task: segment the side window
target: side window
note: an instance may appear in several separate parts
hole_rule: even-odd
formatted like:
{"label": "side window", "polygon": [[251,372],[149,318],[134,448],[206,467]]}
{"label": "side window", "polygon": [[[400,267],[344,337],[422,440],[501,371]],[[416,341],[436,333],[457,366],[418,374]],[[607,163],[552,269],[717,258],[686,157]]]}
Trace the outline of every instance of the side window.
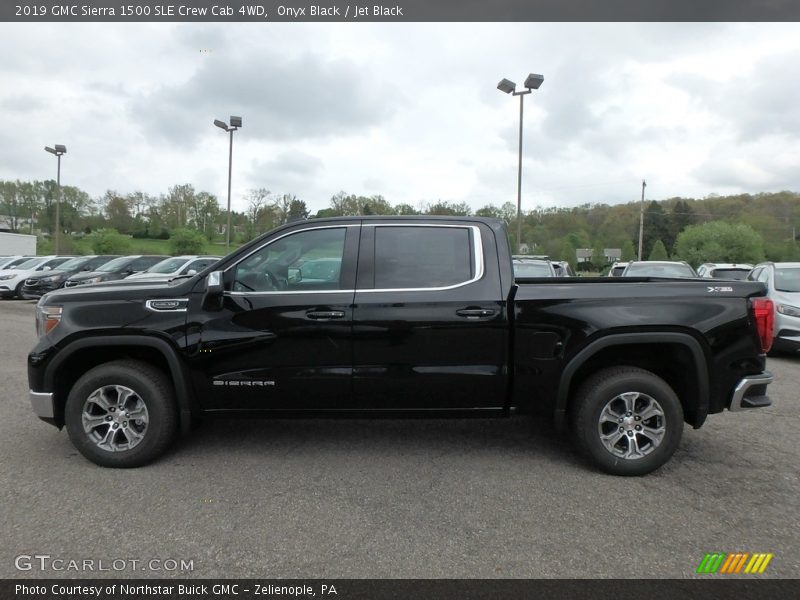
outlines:
{"label": "side window", "polygon": [[749,273],[746,279],[750,281],[757,281],[759,276],[763,269],[764,268],[755,268],[754,270]]}
{"label": "side window", "polygon": [[142,257],[142,258],[135,259],[128,268],[134,272],[140,272],[145,270],[159,262],[165,258],[161,257]]}
{"label": "side window", "polygon": [[291,234],[268,244],[236,266],[234,274],[233,292],[245,292],[333,290],[341,289],[340,280],[346,233],[345,227],[306,230]]}
{"label": "side window", "polygon": [[763,282],[763,283],[767,284],[769,280],[769,269],[767,268],[763,268],[757,276],[757,281]]}
{"label": "side window", "polygon": [[468,282],[474,277],[476,267],[473,254],[472,228],[459,227],[375,226],[375,289],[431,288],[446,287]]}
{"label": "side window", "polygon": [[203,270],[207,267],[216,262],[219,259],[199,259],[189,263],[180,273],[185,274],[192,270],[199,272]]}

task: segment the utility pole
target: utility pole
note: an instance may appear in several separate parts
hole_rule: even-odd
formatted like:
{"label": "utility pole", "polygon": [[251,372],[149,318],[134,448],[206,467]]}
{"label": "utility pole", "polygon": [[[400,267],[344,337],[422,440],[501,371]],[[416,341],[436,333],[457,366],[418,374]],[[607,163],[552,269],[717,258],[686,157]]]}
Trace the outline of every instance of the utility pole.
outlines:
{"label": "utility pole", "polygon": [[641,261],[642,259],[643,247],[643,234],[644,212],[644,198],[646,185],[646,181],[642,179],[642,187],[640,209],[640,223],[639,232],[638,255],[638,260]]}

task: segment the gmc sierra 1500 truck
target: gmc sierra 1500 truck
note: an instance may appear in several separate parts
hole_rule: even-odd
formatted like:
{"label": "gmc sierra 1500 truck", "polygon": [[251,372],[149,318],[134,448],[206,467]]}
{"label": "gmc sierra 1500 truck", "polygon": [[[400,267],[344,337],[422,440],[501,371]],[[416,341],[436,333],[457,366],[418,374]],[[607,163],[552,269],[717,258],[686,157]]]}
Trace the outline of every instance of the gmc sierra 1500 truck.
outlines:
{"label": "gmc sierra 1500 truck", "polygon": [[96,284],[46,293],[36,307],[39,341],[27,359],[33,411],[43,420],[67,431],[75,447],[91,461],[108,467],[136,467],[161,455],[179,430],[187,432],[195,420],[216,415],[283,417],[332,416],[507,416],[515,412],[545,415],[562,431],[568,431],[599,468],[617,475],[645,475],[667,462],[680,442],[684,422],[698,429],[710,414],[769,406],[766,388],[773,378],[765,369],[765,355],[772,338],[772,307],[760,282],[624,278],[514,279],[505,225],[493,219],[418,217],[353,217],[301,221],[273,229],[200,273],[163,283]]}

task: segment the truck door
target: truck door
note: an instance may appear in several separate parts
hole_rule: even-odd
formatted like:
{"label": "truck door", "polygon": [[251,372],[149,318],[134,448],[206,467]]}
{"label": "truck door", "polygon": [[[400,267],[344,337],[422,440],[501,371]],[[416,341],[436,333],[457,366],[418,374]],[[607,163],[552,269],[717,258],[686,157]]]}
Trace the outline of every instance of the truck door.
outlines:
{"label": "truck door", "polygon": [[372,222],[364,220],[363,224],[353,316],[354,388],[357,403],[364,408],[393,409],[448,409],[500,407],[504,405],[506,350],[506,325],[505,304],[502,298],[493,232],[483,224],[461,221],[432,224],[401,222]]}
{"label": "truck door", "polygon": [[360,224],[297,228],[267,242],[224,271],[225,289],[222,311],[191,309],[187,337],[201,404],[204,409],[295,410],[352,408],[352,308]]}

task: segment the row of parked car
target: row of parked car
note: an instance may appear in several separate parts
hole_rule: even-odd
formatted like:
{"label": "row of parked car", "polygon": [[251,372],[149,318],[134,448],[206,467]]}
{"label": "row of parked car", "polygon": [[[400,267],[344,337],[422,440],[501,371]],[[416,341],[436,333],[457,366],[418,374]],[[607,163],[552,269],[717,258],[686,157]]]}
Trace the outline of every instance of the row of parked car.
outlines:
{"label": "row of parked car", "polygon": [[[700,265],[696,271],[688,263],[679,261],[632,261],[614,263],[609,270],[608,277],[706,278],[724,281],[745,280],[763,282],[767,289],[767,295],[772,301],[775,308],[774,319],[774,339],[772,347],[775,351],[800,352],[800,262],[767,262],[758,264],[708,263]],[[550,261],[545,257],[531,257],[515,256],[513,262],[517,278],[571,276],[555,266],[562,264]]]}
{"label": "row of parked car", "polygon": [[119,280],[166,281],[181,276],[190,276],[218,261],[220,257],[191,255],[172,257],[161,255],[134,255],[128,256],[112,255],[66,256],[14,256],[0,257],[0,298],[11,298],[38,299],[46,293],[61,288]]}

